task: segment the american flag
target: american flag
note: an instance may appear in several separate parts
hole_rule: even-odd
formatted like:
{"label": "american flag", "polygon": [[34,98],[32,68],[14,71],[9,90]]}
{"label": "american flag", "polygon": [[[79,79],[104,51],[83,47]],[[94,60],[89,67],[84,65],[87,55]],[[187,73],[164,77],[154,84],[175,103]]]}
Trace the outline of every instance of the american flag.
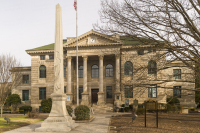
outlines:
{"label": "american flag", "polygon": [[77,0],[74,0],[74,7],[76,11],[77,9]]}

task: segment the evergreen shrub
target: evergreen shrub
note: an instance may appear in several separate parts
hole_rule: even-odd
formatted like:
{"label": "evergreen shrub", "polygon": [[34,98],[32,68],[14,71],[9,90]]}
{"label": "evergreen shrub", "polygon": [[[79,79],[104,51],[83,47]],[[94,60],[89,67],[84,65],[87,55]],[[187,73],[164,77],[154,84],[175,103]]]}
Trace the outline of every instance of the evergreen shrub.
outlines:
{"label": "evergreen shrub", "polygon": [[24,105],[26,106],[21,106],[19,109],[20,113],[24,113],[24,109],[26,109],[25,113],[27,113],[29,108],[30,112],[32,111],[32,107],[30,106],[28,106]]}
{"label": "evergreen shrub", "polygon": [[71,114],[73,110],[72,110],[71,106],[67,105],[66,104],[66,108],[67,110],[69,115],[72,116]]}
{"label": "evergreen shrub", "polygon": [[75,112],[76,120],[86,120],[90,119],[90,110],[88,106],[84,105],[80,105],[75,108]]}
{"label": "evergreen shrub", "polygon": [[52,105],[52,99],[50,98],[46,99],[43,99],[41,102],[41,106],[43,114],[44,113],[50,113]]}
{"label": "evergreen shrub", "polygon": [[167,112],[172,111],[172,106],[169,104],[167,104]]}

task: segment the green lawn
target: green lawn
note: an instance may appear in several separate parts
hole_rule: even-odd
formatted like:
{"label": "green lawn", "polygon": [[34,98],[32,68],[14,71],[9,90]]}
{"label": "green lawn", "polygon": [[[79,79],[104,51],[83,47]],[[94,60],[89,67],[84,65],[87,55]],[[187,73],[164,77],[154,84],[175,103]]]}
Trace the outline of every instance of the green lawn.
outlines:
{"label": "green lawn", "polygon": [[4,120],[4,116],[2,119],[0,116],[0,133],[3,132],[18,128],[24,126],[36,123],[45,120],[43,119],[39,119],[27,118],[27,116],[25,115],[20,115],[16,116],[10,115],[6,115],[6,118],[7,116],[10,120],[10,123],[7,124],[6,120]]}

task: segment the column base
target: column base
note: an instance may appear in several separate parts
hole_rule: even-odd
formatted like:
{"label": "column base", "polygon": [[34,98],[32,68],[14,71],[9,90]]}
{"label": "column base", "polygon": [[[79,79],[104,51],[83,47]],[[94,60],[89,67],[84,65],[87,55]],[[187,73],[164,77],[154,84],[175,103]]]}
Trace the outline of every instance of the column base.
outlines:
{"label": "column base", "polygon": [[89,103],[89,93],[87,92],[83,92],[82,95],[81,105],[87,105],[88,107]]}
{"label": "column base", "polygon": [[70,117],[66,109],[66,103],[65,105],[66,95],[61,93],[60,94],[56,93],[52,93],[54,94],[51,94],[52,102],[52,108],[48,118],[44,120],[44,121],[41,125],[41,127],[35,129],[36,132],[68,132],[72,129],[78,126],[78,123],[77,125],[73,119],[72,121],[72,117]]}
{"label": "column base", "polygon": [[105,105],[104,94],[104,92],[98,92],[97,95],[98,93],[98,98],[97,105]]}
{"label": "column base", "polygon": [[[66,105],[73,105],[73,94],[71,93],[66,93],[66,100],[65,98],[66,102]],[[68,100],[68,98],[69,98],[69,99]]]}

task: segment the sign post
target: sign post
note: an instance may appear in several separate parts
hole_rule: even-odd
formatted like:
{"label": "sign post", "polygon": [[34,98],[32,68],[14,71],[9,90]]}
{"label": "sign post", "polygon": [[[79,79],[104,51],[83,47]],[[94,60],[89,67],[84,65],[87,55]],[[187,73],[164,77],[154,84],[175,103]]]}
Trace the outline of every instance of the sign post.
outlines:
{"label": "sign post", "polygon": [[158,129],[158,105],[157,101],[155,101],[151,99],[149,100],[144,102],[145,104],[145,128],[146,126],[146,110],[155,110],[156,112],[156,124]]}

